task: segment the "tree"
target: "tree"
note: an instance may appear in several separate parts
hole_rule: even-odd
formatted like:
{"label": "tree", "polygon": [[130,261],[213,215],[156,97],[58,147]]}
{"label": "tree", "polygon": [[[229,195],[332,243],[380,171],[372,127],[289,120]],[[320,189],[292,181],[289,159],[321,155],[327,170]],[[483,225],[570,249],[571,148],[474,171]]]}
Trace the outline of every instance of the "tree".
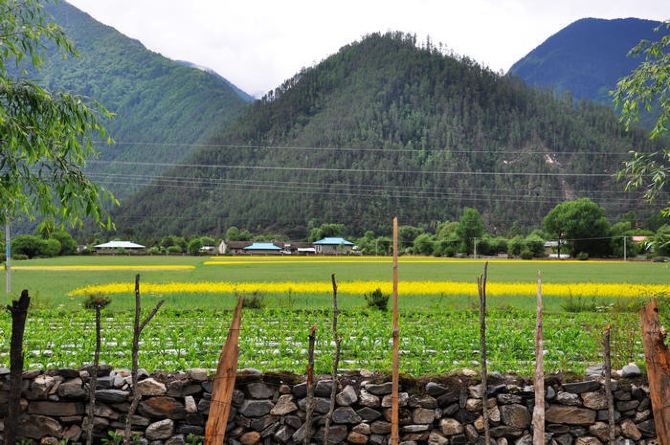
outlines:
{"label": "tree", "polygon": [[107,135],[99,118],[108,118],[112,115],[97,103],[63,92],[53,93],[24,78],[13,78],[8,74],[7,65],[12,63],[22,72],[26,71],[25,58],[36,70],[42,63],[44,50],[50,43],[59,48],[64,56],[77,55],[74,47],[62,30],[44,11],[44,0],[0,0],[0,117],[0,200],[3,204],[2,220],[20,215],[33,219],[38,215],[48,221],[68,222],[72,225],[81,224],[86,217],[90,217],[98,224],[111,228],[112,224],[108,215],[105,224],[102,211],[104,201],[117,202],[111,193],[101,188],[86,177],[83,170],[87,158],[97,154],[92,144],[96,138],[103,138]]}
{"label": "tree", "polygon": [[324,238],[331,237],[338,237],[343,235],[345,228],[343,224],[325,223],[311,229],[309,234],[308,241],[313,242]]}
{"label": "tree", "polygon": [[546,216],[544,220],[545,229],[549,235],[557,239],[567,240],[567,244],[574,255],[583,251],[592,257],[605,255],[609,254],[609,224],[606,219],[604,210],[588,198],[582,198],[577,200],[564,202],[554,207]]}
{"label": "tree", "polygon": [[[621,119],[628,129],[632,123],[639,121],[640,111],[659,113],[650,135],[650,139],[658,139],[667,132],[670,121],[670,90],[667,85],[670,79],[670,21],[665,21],[655,32],[666,32],[656,41],[643,40],[630,51],[629,55],[637,56],[644,55],[644,59],[632,73],[619,80],[613,95],[614,103],[621,111]],[[650,153],[631,152],[632,158],[624,163],[624,167],[618,174],[619,179],[626,179],[626,189],[644,188],[646,200],[653,201],[666,189],[670,172],[670,147],[666,148]],[[670,201],[663,212],[666,216],[670,215]]]}
{"label": "tree", "polygon": [[475,238],[481,238],[485,228],[483,220],[479,212],[475,208],[464,208],[464,209],[460,219],[459,224],[456,229],[456,233],[462,244],[463,250],[465,253],[469,253],[473,252]]}
{"label": "tree", "polygon": [[414,252],[419,254],[426,255],[432,255],[435,249],[435,237],[430,234],[425,233],[418,235],[414,241]]}
{"label": "tree", "polygon": [[421,228],[408,225],[403,225],[398,228],[398,239],[400,251],[413,245],[415,238],[424,232]]}
{"label": "tree", "polygon": [[60,242],[61,248],[59,254],[62,255],[72,255],[76,253],[77,249],[77,243],[69,233],[63,230],[62,231],[58,231],[51,234],[51,238],[58,240]]}

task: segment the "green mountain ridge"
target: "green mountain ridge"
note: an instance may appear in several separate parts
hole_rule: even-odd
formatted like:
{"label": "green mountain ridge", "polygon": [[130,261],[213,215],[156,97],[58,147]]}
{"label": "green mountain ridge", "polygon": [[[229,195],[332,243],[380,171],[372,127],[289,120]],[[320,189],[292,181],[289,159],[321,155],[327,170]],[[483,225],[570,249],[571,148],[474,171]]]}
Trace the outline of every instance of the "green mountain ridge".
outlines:
{"label": "green mountain ridge", "polygon": [[64,58],[54,50],[48,52],[44,66],[38,72],[29,71],[28,75],[50,90],[65,90],[97,100],[117,116],[105,124],[116,143],[112,145],[99,144],[100,158],[90,163],[88,169],[94,178],[123,198],[136,188],[132,177],[156,174],[166,168],[159,165],[136,165],[135,162],[165,163],[176,162],[188,156],[202,143],[234,121],[252,98],[221,76],[171,60],[147,49],[138,41],[127,37],[109,26],[99,23],[87,14],[63,1],[46,8],[75,44],[80,56]]}
{"label": "green mountain ridge", "polygon": [[606,208],[613,217],[631,209],[646,208],[639,195],[626,193],[612,177],[629,149],[650,150],[644,130],[625,132],[610,108],[557,96],[550,92],[530,88],[514,77],[500,76],[470,60],[445,56],[433,47],[418,47],[415,38],[401,33],[373,34],[347,46],[314,67],[304,70],[249,107],[235,124],[212,138],[208,144],[124,203],[114,216],[120,232],[147,237],[169,234],[220,233],[228,226],[282,232],[296,238],[304,236],[311,221],[345,223],[353,233],[387,230],[392,216],[398,216],[402,224],[428,224],[457,217],[465,206],[479,208],[493,232],[502,232],[514,224],[538,225],[549,209],[561,201],[588,195]]}

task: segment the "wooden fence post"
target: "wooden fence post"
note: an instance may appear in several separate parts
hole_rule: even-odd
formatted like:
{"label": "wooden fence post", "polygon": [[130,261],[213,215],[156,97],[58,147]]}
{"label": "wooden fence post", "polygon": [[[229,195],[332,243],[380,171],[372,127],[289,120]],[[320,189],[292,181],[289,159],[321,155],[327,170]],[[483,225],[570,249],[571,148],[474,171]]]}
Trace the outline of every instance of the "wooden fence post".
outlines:
{"label": "wooden fence post", "polygon": [[304,445],[310,445],[312,434],[312,427],[314,407],[314,359],[315,339],[317,327],[317,324],[313,324],[310,330],[308,350],[307,383],[306,381],[306,413],[304,429],[304,436],[303,441]]}
{"label": "wooden fence post", "polygon": [[323,444],[328,445],[329,437],[329,432],[336,403],[337,384],[338,382],[337,375],[341,349],[341,336],[338,335],[337,326],[339,311],[337,305],[337,284],[335,274],[331,274],[331,278],[333,291],[333,320],[332,324],[333,336],[335,344],[335,352],[332,365],[332,385],[331,389],[329,410],[327,414],[325,424]]}
{"label": "wooden fence post", "polygon": [[6,445],[15,445],[16,442],[19,419],[21,412],[20,403],[22,388],[22,377],[24,361],[23,344],[23,339],[26,321],[30,300],[28,290],[23,290],[19,299],[12,301],[12,304],[7,306],[12,318],[12,328],[10,348],[10,382],[8,402],[8,415],[5,420],[4,439]]}
{"label": "wooden fence post", "polygon": [[393,315],[392,313],[393,327],[392,335],[393,341],[392,388],[392,414],[391,421],[392,425],[391,432],[391,445],[398,445],[399,441],[399,404],[398,400],[399,388],[399,343],[398,298],[398,220],[396,216],[393,219]]}
{"label": "wooden fence post", "polygon": [[211,401],[204,441],[204,445],[220,445],[224,443],[226,427],[231,410],[232,398],[235,385],[239,352],[239,338],[241,322],[241,316],[244,298],[240,296],[237,303],[225,343],[222,349],[217,366],[217,371],[214,378]]}
{"label": "wooden fence post", "polygon": [[537,281],[537,309],[536,332],[535,346],[536,366],[534,380],[535,404],[532,417],[533,435],[533,445],[545,445],[545,399],[544,376],[543,339],[542,294],[542,284],[540,272],[538,270]]}
{"label": "wooden fence post", "polygon": [[666,333],[660,322],[656,299],[653,299],[650,303],[646,304],[640,312],[643,343],[647,367],[647,374],[658,443],[660,445],[670,445],[670,352],[665,343]]}
{"label": "wooden fence post", "polygon": [[481,367],[482,403],[482,412],[484,427],[485,444],[490,445],[491,441],[487,405],[487,369],[486,332],[486,286],[488,262],[484,264],[484,273],[477,279],[478,286],[480,314],[480,345]]}
{"label": "wooden fence post", "polygon": [[604,337],[603,341],[604,345],[605,385],[605,390],[608,407],[608,417],[609,439],[610,444],[614,444],[616,440],[616,432],[615,413],[611,381],[611,373],[612,369],[611,360],[611,346],[610,342],[611,338],[611,326],[607,325],[604,332]]}

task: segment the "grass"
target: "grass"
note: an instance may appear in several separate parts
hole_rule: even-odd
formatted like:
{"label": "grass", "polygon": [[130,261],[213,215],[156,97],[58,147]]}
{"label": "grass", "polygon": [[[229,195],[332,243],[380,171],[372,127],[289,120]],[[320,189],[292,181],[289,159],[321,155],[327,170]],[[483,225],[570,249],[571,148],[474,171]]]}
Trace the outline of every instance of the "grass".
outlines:
{"label": "grass", "polygon": [[[12,276],[15,298],[23,287],[29,289],[33,300],[26,333],[27,367],[77,367],[91,360],[93,344],[93,312],[82,309],[84,298],[67,296],[73,289],[86,285],[116,282],[133,282],[136,266],[191,266],[187,269],[140,269],[142,283],[218,281],[240,282],[307,281],[329,282],[331,273],[336,273],[338,281],[371,280],[386,281],[391,279],[391,264],[388,258],[330,258],[326,259],[169,257],[88,257],[84,256],[14,262],[17,267]],[[269,370],[304,372],[308,328],[315,322],[319,325],[316,368],[322,373],[329,370],[332,345],[329,332],[331,292],[301,293],[290,291],[257,294],[260,303],[244,310],[240,350],[240,365]],[[643,364],[637,313],[643,298],[589,297],[546,297],[545,339],[547,370],[581,372],[590,364],[599,363],[602,328],[610,322],[613,326],[614,363],[619,367],[630,361]],[[400,298],[401,356],[402,372],[416,375],[440,373],[467,367],[476,369],[479,347],[477,298],[472,295],[434,295],[408,295]],[[198,366],[214,369],[235,302],[235,292],[219,294],[142,294],[145,311],[161,298],[167,302],[146,330],[140,365],[150,369],[174,370]],[[533,282],[539,269],[545,283],[620,283],[667,284],[668,264],[645,262],[492,261],[489,266],[489,282]],[[533,366],[534,298],[530,295],[497,296],[490,291],[488,325],[490,370],[530,374]],[[340,330],[344,335],[342,369],[365,368],[382,371],[390,368],[390,313],[368,308],[362,291],[360,295],[339,294]],[[111,294],[112,303],[104,311],[102,360],[116,366],[129,366],[133,294]],[[400,280],[446,280],[473,282],[483,268],[483,261],[401,258]],[[0,366],[7,365],[10,325],[9,314],[0,312]],[[133,266],[128,269],[89,270],[94,266]],[[662,297],[662,315],[670,313],[670,304]],[[4,273],[0,285],[4,288]]]}

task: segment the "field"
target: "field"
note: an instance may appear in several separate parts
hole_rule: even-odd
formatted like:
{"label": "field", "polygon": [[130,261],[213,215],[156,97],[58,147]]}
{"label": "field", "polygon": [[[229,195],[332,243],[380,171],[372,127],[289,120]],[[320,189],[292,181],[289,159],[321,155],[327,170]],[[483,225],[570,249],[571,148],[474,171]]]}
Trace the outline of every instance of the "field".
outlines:
{"label": "field", "polygon": [[[91,359],[93,346],[92,313],[82,309],[81,302],[89,293],[106,292],[113,302],[105,311],[103,361],[119,366],[129,366],[130,358],[132,287],[135,273],[141,273],[143,303],[146,310],[161,298],[167,302],[146,330],[140,358],[141,365],[149,369],[181,369],[197,366],[214,368],[227,328],[236,294],[261,297],[263,308],[244,310],[240,366],[299,372],[304,370],[308,327],[315,322],[319,325],[316,366],[319,371],[328,372],[332,346],[329,329],[331,296],[330,274],[335,272],[339,284],[340,330],[344,334],[342,368],[390,369],[390,314],[367,308],[362,294],[380,287],[390,291],[391,261],[388,257],[298,258],[244,257],[68,257],[15,262],[12,280],[15,297],[20,289],[28,288],[33,298],[26,335],[28,367],[80,366]],[[545,298],[545,360],[549,369],[581,372],[587,365],[599,362],[601,332],[606,323],[612,323],[616,367],[633,360],[642,365],[637,310],[643,300],[652,295],[660,297],[665,307],[670,271],[667,263],[633,262],[512,261],[496,260],[489,263],[489,303],[488,332],[490,369],[530,374],[533,364],[534,297],[537,271],[542,273]],[[439,373],[466,367],[477,368],[479,334],[475,279],[482,271],[483,261],[408,257],[400,260],[401,371],[417,375]],[[10,320],[5,311],[0,317],[0,366],[7,366]]]}

